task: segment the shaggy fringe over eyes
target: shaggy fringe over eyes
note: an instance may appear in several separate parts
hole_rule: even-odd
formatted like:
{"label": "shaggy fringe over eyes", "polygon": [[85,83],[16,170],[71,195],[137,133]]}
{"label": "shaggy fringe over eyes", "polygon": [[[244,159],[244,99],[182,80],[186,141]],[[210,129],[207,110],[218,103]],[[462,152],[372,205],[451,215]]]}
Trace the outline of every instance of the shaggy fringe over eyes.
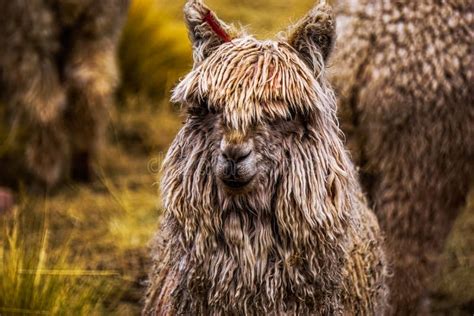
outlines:
{"label": "shaggy fringe over eyes", "polygon": [[260,123],[266,119],[289,118],[292,113],[300,113],[304,115],[314,112],[331,119],[335,118],[335,100],[331,89],[327,89],[326,84],[320,75],[323,68],[322,56],[318,53],[314,58],[318,60],[316,68],[320,69],[317,78],[313,72],[290,45],[282,41],[278,42],[268,41],[260,42],[251,37],[247,36],[222,45],[211,55],[186,76],[175,88],[172,98],[173,102],[191,105],[206,102],[208,106],[223,112],[224,120],[229,127],[239,130],[244,130],[250,125]]}

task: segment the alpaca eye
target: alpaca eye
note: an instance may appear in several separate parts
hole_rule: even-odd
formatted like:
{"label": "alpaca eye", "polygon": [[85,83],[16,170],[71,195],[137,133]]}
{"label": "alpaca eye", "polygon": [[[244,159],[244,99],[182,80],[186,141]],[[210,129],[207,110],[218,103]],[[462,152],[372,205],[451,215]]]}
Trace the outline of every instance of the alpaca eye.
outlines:
{"label": "alpaca eye", "polygon": [[293,121],[298,117],[297,113],[294,110],[290,110],[288,115],[285,117],[285,121],[289,122]]}
{"label": "alpaca eye", "polygon": [[187,109],[187,114],[191,117],[204,117],[209,114],[215,114],[218,112],[217,111],[214,107],[210,106],[207,102],[203,101],[201,103],[190,106]]}
{"label": "alpaca eye", "polygon": [[189,115],[195,117],[202,117],[206,116],[210,112],[207,105],[200,105],[196,106],[192,106],[187,109],[188,116]]}

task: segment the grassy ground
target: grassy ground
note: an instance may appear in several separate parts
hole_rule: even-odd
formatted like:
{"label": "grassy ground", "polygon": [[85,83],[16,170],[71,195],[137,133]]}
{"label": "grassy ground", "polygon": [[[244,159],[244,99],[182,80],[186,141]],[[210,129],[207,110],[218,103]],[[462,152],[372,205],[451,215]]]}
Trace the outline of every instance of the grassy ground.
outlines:
{"label": "grassy ground", "polygon": [[[179,126],[179,116],[164,107],[157,109],[149,108],[137,114],[133,106],[122,110],[111,128],[112,139],[97,167],[99,176],[91,185],[81,185],[70,183],[45,199],[23,196],[14,212],[3,218],[0,242],[0,315],[40,312],[62,314],[67,311],[82,315],[114,313],[120,315],[138,314],[145,284],[148,258],[148,243],[156,229],[161,211],[158,195],[157,179],[163,152]],[[136,141],[146,137],[141,146],[136,145]],[[120,142],[115,141],[119,136],[123,137]],[[142,129],[149,130],[144,135]]]}
{"label": "grassy ground", "polygon": [[437,283],[431,288],[435,294],[434,308],[441,314],[450,315],[474,315],[474,189],[472,189],[468,198],[467,205],[462,211],[457,219],[446,245],[443,255],[444,262],[440,274],[436,277]]}
{"label": "grassy ground", "polygon": [[[181,119],[166,101],[167,92],[179,76],[191,67],[190,48],[181,19],[181,3],[150,0],[134,0],[120,51],[120,60],[124,81],[120,90],[118,108],[110,128],[110,141],[96,167],[98,176],[89,186],[69,183],[45,198],[22,195],[14,212],[0,219],[0,315],[38,314],[79,315],[134,315],[140,312],[148,267],[148,244],[159,222],[161,211],[157,181],[159,177],[159,166],[169,144],[180,126]],[[474,300],[474,191],[468,207],[461,213],[444,252],[445,264],[432,291],[437,293],[436,308],[440,313],[464,315],[468,313],[463,308]],[[247,25],[261,37],[272,35],[302,15],[314,1],[274,0],[270,2],[243,0],[237,5],[230,0],[208,2],[223,19]]]}

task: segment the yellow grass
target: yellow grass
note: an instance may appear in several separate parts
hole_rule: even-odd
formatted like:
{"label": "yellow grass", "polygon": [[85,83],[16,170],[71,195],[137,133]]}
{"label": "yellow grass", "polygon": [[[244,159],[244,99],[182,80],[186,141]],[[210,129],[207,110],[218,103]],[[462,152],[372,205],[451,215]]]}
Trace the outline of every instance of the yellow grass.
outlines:
{"label": "yellow grass", "polygon": [[187,31],[178,14],[180,3],[161,0],[133,0],[130,8],[126,25],[123,31],[119,54],[123,80],[121,94],[137,93],[155,98],[160,98],[167,94],[169,90],[179,76],[183,75],[191,64],[191,47],[187,39]]}
{"label": "yellow grass", "polygon": [[[51,233],[48,216],[44,207],[30,202],[15,209],[11,218],[4,220],[0,253],[1,262],[0,267],[0,315],[36,314],[53,315],[72,313],[79,315],[90,315],[102,313],[103,302],[114,290],[114,278],[119,277],[118,273],[104,270],[98,271],[85,269],[85,263],[80,256],[70,256],[70,248],[66,238],[63,242],[63,246],[52,248],[49,241]],[[43,212],[37,212],[38,209],[43,209]]]}

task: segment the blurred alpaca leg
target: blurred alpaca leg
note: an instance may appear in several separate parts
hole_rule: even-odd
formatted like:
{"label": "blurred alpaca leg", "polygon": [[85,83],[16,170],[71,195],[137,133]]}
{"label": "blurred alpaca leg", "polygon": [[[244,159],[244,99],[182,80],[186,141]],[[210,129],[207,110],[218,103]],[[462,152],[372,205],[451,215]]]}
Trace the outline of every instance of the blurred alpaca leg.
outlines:
{"label": "blurred alpaca leg", "polygon": [[91,177],[91,161],[96,157],[105,140],[105,134],[113,102],[113,94],[118,82],[118,70],[116,58],[116,50],[120,32],[128,6],[128,0],[105,0],[92,3],[84,13],[80,24],[74,30],[73,36],[70,40],[69,54],[66,61],[65,70],[68,87],[70,105],[68,109],[67,118],[72,148],[72,176],[77,180],[88,181]]}
{"label": "blurred alpaca leg", "polygon": [[69,154],[69,148],[67,140],[67,136],[61,118],[52,122],[44,123],[29,123],[32,131],[26,145],[26,159],[27,167],[40,183],[41,186],[52,187],[60,180],[67,165]]}
{"label": "blurred alpaca leg", "polygon": [[61,82],[61,75],[56,60],[60,53],[60,49],[58,32],[59,28],[49,7],[44,1],[35,0],[25,1],[3,1],[2,6],[2,21],[0,27],[0,72],[2,76],[2,94],[13,117],[21,118],[27,145],[26,167],[39,181],[51,186],[59,180],[65,163],[65,155],[67,151],[64,131],[58,123],[62,117],[66,101],[66,94]]}
{"label": "blurred alpaca leg", "polygon": [[68,66],[67,71],[69,90],[70,106],[67,112],[67,118],[72,148],[72,175],[74,179],[82,181],[89,181],[91,177],[91,161],[97,156],[98,152],[103,146],[107,126],[113,101],[113,94],[117,79],[117,73],[114,49],[101,43],[85,43],[81,42],[78,49],[73,49],[73,55]]}

